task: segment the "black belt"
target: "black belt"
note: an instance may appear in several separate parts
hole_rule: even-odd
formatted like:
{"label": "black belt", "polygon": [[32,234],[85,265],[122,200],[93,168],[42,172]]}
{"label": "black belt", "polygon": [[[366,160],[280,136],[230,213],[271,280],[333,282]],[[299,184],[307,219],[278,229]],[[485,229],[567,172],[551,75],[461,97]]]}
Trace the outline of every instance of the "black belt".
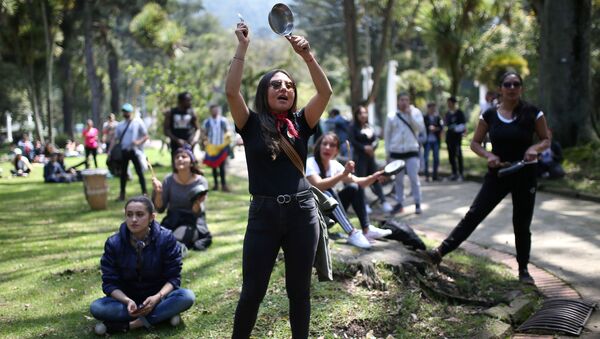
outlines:
{"label": "black belt", "polygon": [[313,198],[312,193],[309,189],[304,191],[299,192],[292,194],[285,194],[274,196],[252,195],[252,199],[258,198],[268,200],[275,200],[279,205],[287,204],[294,200],[299,201],[302,199],[310,197]]}

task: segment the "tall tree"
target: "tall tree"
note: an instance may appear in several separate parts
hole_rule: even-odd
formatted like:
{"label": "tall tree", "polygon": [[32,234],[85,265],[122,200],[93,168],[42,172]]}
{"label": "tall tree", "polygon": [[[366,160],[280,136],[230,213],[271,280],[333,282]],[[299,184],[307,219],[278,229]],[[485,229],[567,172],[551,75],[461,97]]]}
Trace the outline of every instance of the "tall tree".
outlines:
{"label": "tall tree", "polygon": [[539,103],[547,113],[550,126],[553,127],[553,137],[560,141],[563,146],[573,146],[590,140],[592,134],[590,116],[591,109],[590,100],[590,40],[591,18],[591,0],[567,1],[542,1],[533,2],[537,9],[541,25],[540,49],[539,96]]}
{"label": "tall tree", "polygon": [[94,6],[95,2],[94,0],[79,0],[83,1],[84,33],[84,52],[86,63],[86,74],[91,94],[92,106],[92,119],[95,125],[99,126],[101,122],[101,112],[103,97],[103,89],[101,80],[97,73],[94,52],[93,21]]}
{"label": "tall tree", "polygon": [[53,129],[54,125],[53,121],[52,98],[53,76],[54,55],[53,51],[54,43],[54,31],[51,25],[52,13],[52,9],[48,9],[48,5],[45,0],[40,1],[41,9],[41,13],[44,30],[44,36],[46,55],[46,82],[47,87],[46,100],[47,118],[48,138],[51,143],[54,143],[54,136]]}
{"label": "tall tree", "polygon": [[63,0],[62,16],[62,20],[59,25],[62,35],[62,40],[59,44],[62,48],[62,52],[58,60],[58,74],[60,78],[60,83],[62,98],[63,132],[71,138],[73,138],[73,110],[74,90],[72,62],[75,51],[75,47],[77,34],[75,27],[76,23],[80,17],[82,3],[79,1]]}

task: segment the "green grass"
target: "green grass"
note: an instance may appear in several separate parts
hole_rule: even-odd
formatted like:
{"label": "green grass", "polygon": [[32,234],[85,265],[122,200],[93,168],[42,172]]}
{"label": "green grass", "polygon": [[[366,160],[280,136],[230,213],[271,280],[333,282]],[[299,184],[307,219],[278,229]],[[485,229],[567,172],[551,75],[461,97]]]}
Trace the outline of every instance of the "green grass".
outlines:
{"label": "green grass", "polygon": [[[47,337],[66,338],[94,337],[92,329],[95,322],[89,313],[89,304],[102,295],[99,261],[106,238],[117,230],[122,220],[123,203],[114,201],[118,193],[118,178],[109,179],[110,192],[108,210],[92,212],[86,202],[81,183],[61,184],[42,184],[42,166],[37,165],[30,178],[0,178],[0,312],[0,330],[2,337],[17,338]],[[396,274],[387,267],[379,265],[376,271],[387,287],[386,291],[369,290],[353,277],[320,284],[313,278],[311,336],[364,336],[370,329],[380,336],[392,334],[397,338],[439,337],[440,333],[452,337],[465,337],[487,320],[482,315],[473,315],[472,308],[424,298],[414,281]],[[235,308],[241,285],[241,255],[248,205],[247,183],[242,179],[231,176],[232,194],[210,192],[207,200],[208,222],[214,238],[213,244],[206,252],[193,252],[184,260],[182,285],[196,292],[197,303],[183,315],[184,325],[176,328],[161,325],[157,331],[139,330],[123,337],[221,338],[230,337]],[[268,292],[262,305],[253,334],[257,337],[290,337],[283,263],[278,262],[273,272]],[[472,258],[462,263],[458,259],[455,267],[466,271],[456,279],[466,279],[464,293],[478,293],[479,283],[467,277],[474,275],[490,275],[482,289],[487,294],[487,286],[513,286],[514,278],[509,278],[502,267],[488,263],[473,266],[479,271],[469,271]],[[168,153],[160,154],[155,150],[147,150],[152,163],[169,164]],[[128,185],[128,197],[141,192],[135,177]],[[160,179],[168,172],[168,166],[156,167]],[[8,172],[9,164],[1,163],[4,173]],[[67,159],[69,165],[81,159]],[[104,156],[99,156],[99,163],[104,164]]]}

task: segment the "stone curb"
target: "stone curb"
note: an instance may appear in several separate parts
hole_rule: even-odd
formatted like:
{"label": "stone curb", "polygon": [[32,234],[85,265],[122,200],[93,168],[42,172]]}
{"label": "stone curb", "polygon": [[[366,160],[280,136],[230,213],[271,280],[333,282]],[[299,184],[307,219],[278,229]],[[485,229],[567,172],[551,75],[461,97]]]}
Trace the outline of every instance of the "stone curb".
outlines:
{"label": "stone curb", "polygon": [[[566,298],[581,299],[580,294],[572,287],[562,280],[532,263],[529,263],[529,271],[536,283],[536,287],[545,298]],[[485,257],[495,262],[504,264],[509,267],[512,274],[518,278],[518,266],[514,255],[503,252],[490,248],[486,248],[469,241],[466,241],[461,244],[460,248],[474,255]],[[420,224],[416,231],[431,239],[441,242],[445,239],[446,235],[439,232],[424,229]]]}

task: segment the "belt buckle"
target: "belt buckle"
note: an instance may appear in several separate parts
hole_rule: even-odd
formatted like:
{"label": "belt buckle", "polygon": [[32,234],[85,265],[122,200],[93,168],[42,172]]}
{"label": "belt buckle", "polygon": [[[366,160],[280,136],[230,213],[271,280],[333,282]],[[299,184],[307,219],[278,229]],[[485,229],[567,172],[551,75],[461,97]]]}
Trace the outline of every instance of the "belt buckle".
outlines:
{"label": "belt buckle", "polygon": [[284,195],[278,195],[276,198],[277,203],[281,205],[282,204],[286,204],[291,202],[291,196],[286,194]]}

